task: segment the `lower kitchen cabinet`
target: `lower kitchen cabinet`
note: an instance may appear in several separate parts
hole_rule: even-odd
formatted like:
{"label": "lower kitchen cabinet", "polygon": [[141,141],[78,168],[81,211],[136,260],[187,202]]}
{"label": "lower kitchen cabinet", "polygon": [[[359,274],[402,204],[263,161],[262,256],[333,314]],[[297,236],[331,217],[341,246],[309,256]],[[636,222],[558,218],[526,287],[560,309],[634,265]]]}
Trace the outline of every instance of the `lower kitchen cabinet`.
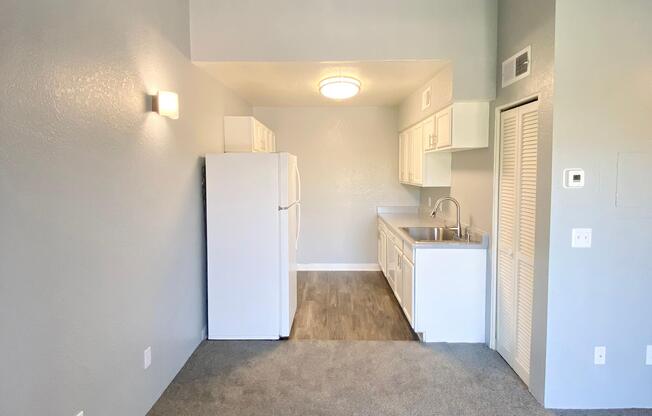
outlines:
{"label": "lower kitchen cabinet", "polygon": [[395,245],[391,238],[388,238],[387,243],[387,260],[386,258],[387,266],[387,270],[386,277],[390,286],[394,292],[396,290],[396,283],[400,270],[400,264],[401,252],[399,248]]}
{"label": "lower kitchen cabinet", "polygon": [[401,282],[402,294],[400,302],[406,316],[412,327],[414,327],[414,321],[413,317],[414,313],[413,307],[414,293],[414,266],[405,255],[403,255],[401,265]]}
{"label": "lower kitchen cabinet", "polygon": [[386,275],[387,273],[386,265],[387,243],[387,236],[383,228],[379,226],[378,235],[378,260],[379,266],[383,274]]}
{"label": "lower kitchen cabinet", "polygon": [[411,326],[424,342],[485,342],[486,253],[486,248],[469,248],[418,246],[400,236],[396,228],[379,221],[378,231],[379,235],[378,261],[394,294]]}

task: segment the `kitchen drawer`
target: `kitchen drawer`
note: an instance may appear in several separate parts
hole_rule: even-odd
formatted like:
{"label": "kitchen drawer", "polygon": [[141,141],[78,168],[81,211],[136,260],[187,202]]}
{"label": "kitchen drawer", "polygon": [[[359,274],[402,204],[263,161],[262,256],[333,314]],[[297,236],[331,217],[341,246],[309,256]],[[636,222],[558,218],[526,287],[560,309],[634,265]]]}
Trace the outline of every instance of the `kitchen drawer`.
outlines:
{"label": "kitchen drawer", "polygon": [[387,233],[387,235],[392,242],[402,251],[403,249],[403,240],[391,231]]}

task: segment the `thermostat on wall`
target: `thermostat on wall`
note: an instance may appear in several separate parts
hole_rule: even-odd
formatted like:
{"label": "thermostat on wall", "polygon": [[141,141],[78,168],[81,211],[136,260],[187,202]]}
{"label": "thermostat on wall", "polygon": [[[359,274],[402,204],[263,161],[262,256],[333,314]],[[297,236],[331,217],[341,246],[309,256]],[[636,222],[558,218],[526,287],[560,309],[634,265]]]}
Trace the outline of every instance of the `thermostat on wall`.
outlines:
{"label": "thermostat on wall", "polygon": [[564,178],[563,183],[564,188],[580,188],[584,187],[585,181],[585,173],[583,169],[577,168],[568,168],[564,170],[564,175],[563,173]]}

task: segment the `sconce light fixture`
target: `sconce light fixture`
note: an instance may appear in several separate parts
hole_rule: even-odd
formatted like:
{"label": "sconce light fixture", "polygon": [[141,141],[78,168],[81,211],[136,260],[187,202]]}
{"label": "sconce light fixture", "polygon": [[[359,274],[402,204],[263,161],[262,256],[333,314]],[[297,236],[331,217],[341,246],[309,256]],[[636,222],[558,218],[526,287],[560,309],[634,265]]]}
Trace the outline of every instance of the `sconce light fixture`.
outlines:
{"label": "sconce light fixture", "polygon": [[159,91],[157,95],[153,98],[153,111],[155,111],[162,116],[164,116],[175,120],[179,118],[179,110],[178,97],[177,93],[168,91]]}

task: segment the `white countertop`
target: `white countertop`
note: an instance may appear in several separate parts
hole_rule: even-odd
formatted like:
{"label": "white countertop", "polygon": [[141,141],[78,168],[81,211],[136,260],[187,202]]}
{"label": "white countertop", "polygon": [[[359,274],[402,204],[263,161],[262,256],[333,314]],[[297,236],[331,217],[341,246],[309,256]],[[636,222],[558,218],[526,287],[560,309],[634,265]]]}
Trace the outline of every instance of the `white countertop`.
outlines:
{"label": "white countertop", "polygon": [[485,233],[471,233],[472,237],[471,242],[464,240],[432,241],[424,242],[417,242],[411,236],[401,229],[401,227],[441,227],[447,225],[444,220],[423,215],[418,214],[418,207],[378,207],[378,216],[390,229],[395,234],[411,244],[416,248],[458,249],[486,249],[488,245],[488,235]]}

